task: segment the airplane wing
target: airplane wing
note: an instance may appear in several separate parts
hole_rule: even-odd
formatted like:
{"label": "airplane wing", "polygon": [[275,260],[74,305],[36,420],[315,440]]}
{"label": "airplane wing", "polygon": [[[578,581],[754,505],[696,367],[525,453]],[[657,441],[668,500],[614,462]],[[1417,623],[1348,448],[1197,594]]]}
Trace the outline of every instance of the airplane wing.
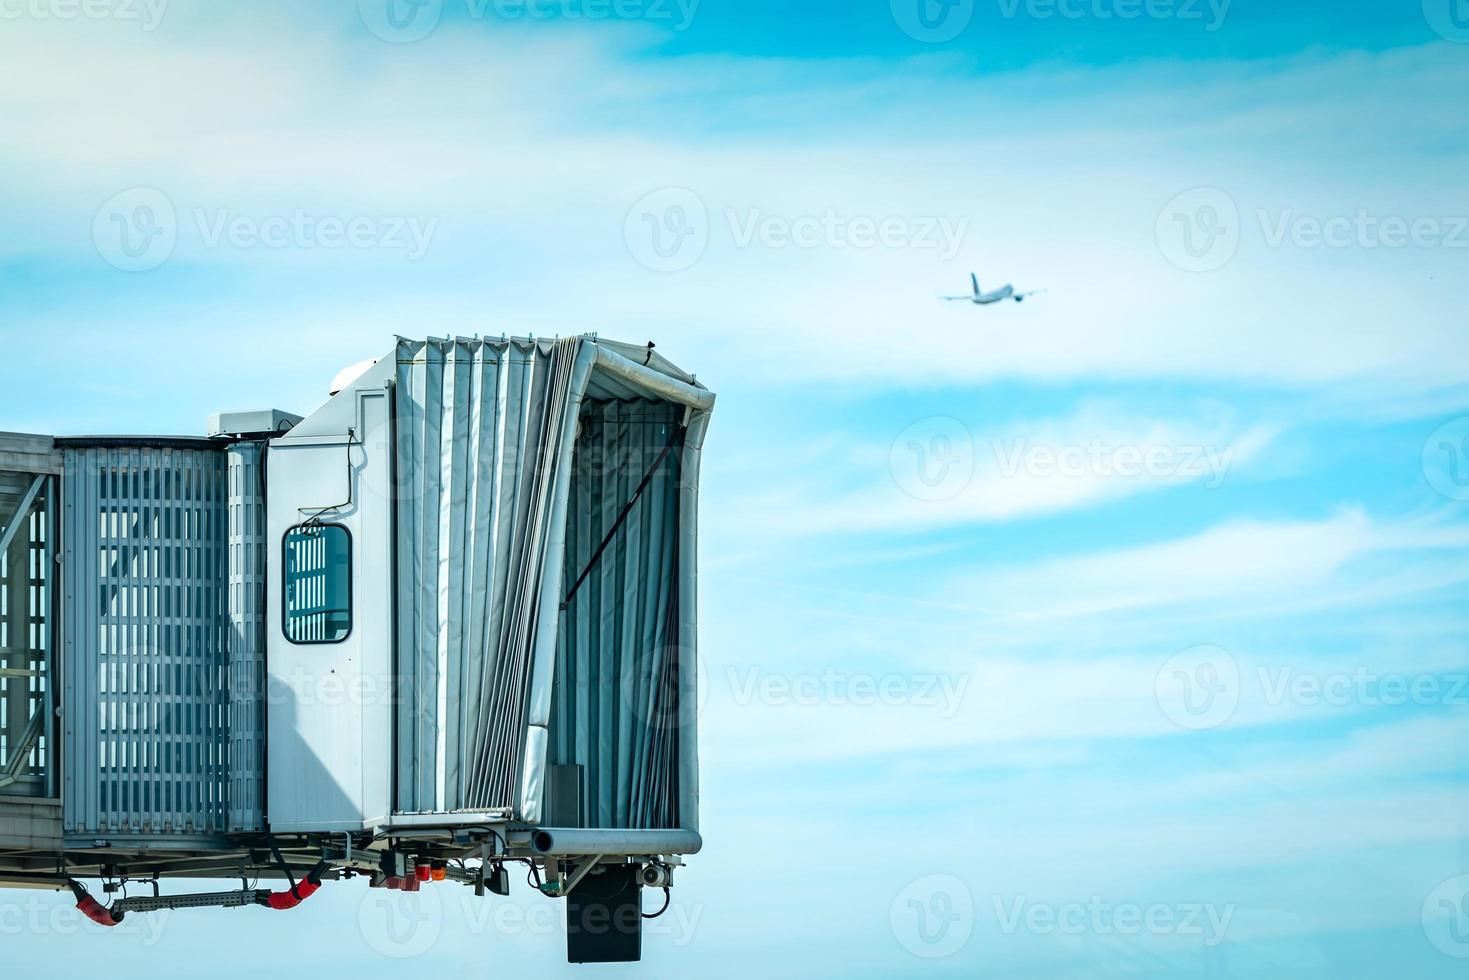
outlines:
{"label": "airplane wing", "polygon": [[1028,297],[1045,293],[1049,291],[1045,289],[1041,289],[1015,294],[1013,298],[1018,302],[1023,300]]}
{"label": "airplane wing", "polygon": [[940,296],[939,298],[944,301],[960,301],[969,302],[973,301],[974,297],[965,295],[967,296]]}

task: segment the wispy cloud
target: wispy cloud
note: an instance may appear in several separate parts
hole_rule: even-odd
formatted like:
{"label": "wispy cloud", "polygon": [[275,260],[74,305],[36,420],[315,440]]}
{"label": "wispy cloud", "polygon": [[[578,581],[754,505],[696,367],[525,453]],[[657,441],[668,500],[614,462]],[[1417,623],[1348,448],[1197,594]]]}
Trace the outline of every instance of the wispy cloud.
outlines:
{"label": "wispy cloud", "polygon": [[750,524],[789,534],[919,531],[1053,514],[1190,483],[1216,490],[1248,464],[1275,438],[1277,427],[1176,419],[1152,419],[1088,409],[1070,417],[977,427],[950,416],[926,416],[895,432],[889,445],[874,444],[850,455],[865,462],[864,472],[815,474],[797,469],[789,485],[752,502]]}
{"label": "wispy cloud", "polygon": [[[422,45],[383,46],[348,19],[303,38],[276,7],[233,18],[228,37],[202,30],[200,8],[180,3],[160,32],[116,38],[22,23],[0,40],[0,104],[10,123],[4,165],[27,174],[24,194],[8,194],[9,250],[106,274],[88,235],[98,205],[127,186],[159,187],[180,213],[176,258],[163,271],[129,283],[143,302],[113,309],[88,296],[74,300],[73,323],[108,316],[109,330],[141,329],[185,282],[248,295],[257,276],[312,262],[326,273],[272,294],[289,309],[331,303],[339,319],[378,333],[424,317],[419,295],[432,292],[439,332],[600,330],[640,337],[654,331],[665,348],[744,380],[837,378],[906,385],[1003,378],[1245,378],[1308,384],[1362,377],[1394,390],[1455,381],[1466,341],[1457,319],[1453,250],[1269,246],[1259,216],[1319,221],[1354,216],[1449,219],[1464,189],[1460,110],[1420,96],[1463,88],[1464,63],[1440,45],[1378,54],[1314,55],[1244,66],[1150,63],[1077,71],[1042,68],[976,78],[945,56],[851,66],[730,57],[647,58],[650,35],[636,28],[528,33],[449,23]],[[316,216],[405,215],[438,222],[431,248],[411,267],[397,255],[208,246],[194,216],[224,210],[256,220],[307,205]],[[1240,255],[1214,274],[1183,273],[1160,253],[1153,226],[1171,197],[1201,184],[1223,189],[1241,212]],[[647,271],[630,255],[624,224],[637,201],[665,186],[692,189],[709,217],[705,258],[673,276]],[[737,234],[753,220],[822,221],[831,213],[841,222],[942,219],[967,230],[953,262],[925,248],[781,244]],[[1027,306],[981,311],[944,307],[932,298],[963,283],[968,270],[1052,291]],[[1362,149],[1323,179],[1322,148],[1347,143]],[[1364,132],[1365,119],[1391,118],[1415,146]],[[256,318],[231,324],[283,343],[292,333]],[[672,125],[695,95],[704,112]],[[597,323],[587,323],[584,295],[597,295]]]}

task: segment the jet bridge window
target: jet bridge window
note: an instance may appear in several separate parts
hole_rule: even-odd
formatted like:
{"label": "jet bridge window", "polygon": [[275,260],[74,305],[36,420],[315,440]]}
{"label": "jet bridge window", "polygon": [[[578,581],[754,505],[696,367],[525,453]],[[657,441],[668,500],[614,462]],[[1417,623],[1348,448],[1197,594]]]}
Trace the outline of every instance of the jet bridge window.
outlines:
{"label": "jet bridge window", "polygon": [[347,638],[352,628],[351,579],[351,535],[343,526],[328,524],[308,524],[294,527],[287,531],[283,544],[283,629],[287,640],[297,644],[336,643]]}

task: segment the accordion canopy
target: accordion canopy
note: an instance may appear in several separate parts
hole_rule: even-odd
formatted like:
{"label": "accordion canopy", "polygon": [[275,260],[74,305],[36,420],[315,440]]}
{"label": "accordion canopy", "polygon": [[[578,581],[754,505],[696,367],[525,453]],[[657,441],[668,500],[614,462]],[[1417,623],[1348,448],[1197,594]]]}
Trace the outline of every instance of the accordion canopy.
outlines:
{"label": "accordion canopy", "polygon": [[697,490],[700,452],[714,396],[652,351],[586,337],[557,340],[399,340],[392,366],[396,419],[397,674],[402,688],[396,720],[396,809],[403,814],[506,810],[526,822],[584,827],[697,829],[697,771],[695,717]]}

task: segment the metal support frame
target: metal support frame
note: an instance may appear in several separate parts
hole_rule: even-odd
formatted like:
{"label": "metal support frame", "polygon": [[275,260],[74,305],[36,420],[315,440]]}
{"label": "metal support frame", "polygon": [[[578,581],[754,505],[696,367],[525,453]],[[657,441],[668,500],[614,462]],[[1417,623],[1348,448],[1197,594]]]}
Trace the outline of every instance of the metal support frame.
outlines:
{"label": "metal support frame", "polygon": [[43,731],[46,714],[43,704],[32,715],[17,741],[10,749],[11,755],[6,763],[4,771],[0,775],[0,790],[18,780],[20,771],[25,766],[31,750],[39,740]]}
{"label": "metal support frame", "polygon": [[[40,652],[44,666],[39,671],[25,664],[0,668],[0,679],[19,682],[23,685],[18,692],[6,692],[14,707],[14,699],[29,700],[33,693],[23,684],[39,677],[45,680],[45,693],[31,709],[24,728],[10,730],[12,739],[6,748],[7,755],[0,770],[0,791],[19,782],[32,752],[45,733],[54,708],[53,647],[56,603],[53,591],[54,531],[49,530],[45,535],[40,571],[42,592],[46,599],[45,612],[46,640],[41,651],[32,650],[23,636],[11,649],[27,656]],[[47,486],[52,476],[38,472],[32,479],[14,511],[0,516],[4,521],[0,536],[0,556],[8,555],[22,529],[27,526],[33,508]],[[24,610],[29,604],[31,543],[27,535],[25,542],[25,553],[11,572],[19,572],[22,595],[10,598]],[[42,775],[46,782],[45,795],[50,795],[53,775],[48,765]],[[48,508],[47,515],[54,529],[55,514]]]}
{"label": "metal support frame", "polygon": [[557,879],[546,883],[541,889],[544,893],[553,897],[564,897],[570,894],[573,890],[600,861],[606,856],[599,854],[591,857],[575,867],[567,878],[562,881],[559,877],[559,869]]}
{"label": "metal support frame", "polygon": [[3,531],[0,531],[0,554],[5,553],[10,546],[15,535],[23,522],[23,518],[27,515],[47,477],[43,474],[36,476],[27,491],[15,513],[11,515]]}
{"label": "metal support frame", "polygon": [[199,908],[234,908],[258,905],[272,893],[268,890],[255,889],[216,893],[201,893],[167,896],[150,896],[120,899],[112,903],[111,910],[116,913],[145,912]]}

